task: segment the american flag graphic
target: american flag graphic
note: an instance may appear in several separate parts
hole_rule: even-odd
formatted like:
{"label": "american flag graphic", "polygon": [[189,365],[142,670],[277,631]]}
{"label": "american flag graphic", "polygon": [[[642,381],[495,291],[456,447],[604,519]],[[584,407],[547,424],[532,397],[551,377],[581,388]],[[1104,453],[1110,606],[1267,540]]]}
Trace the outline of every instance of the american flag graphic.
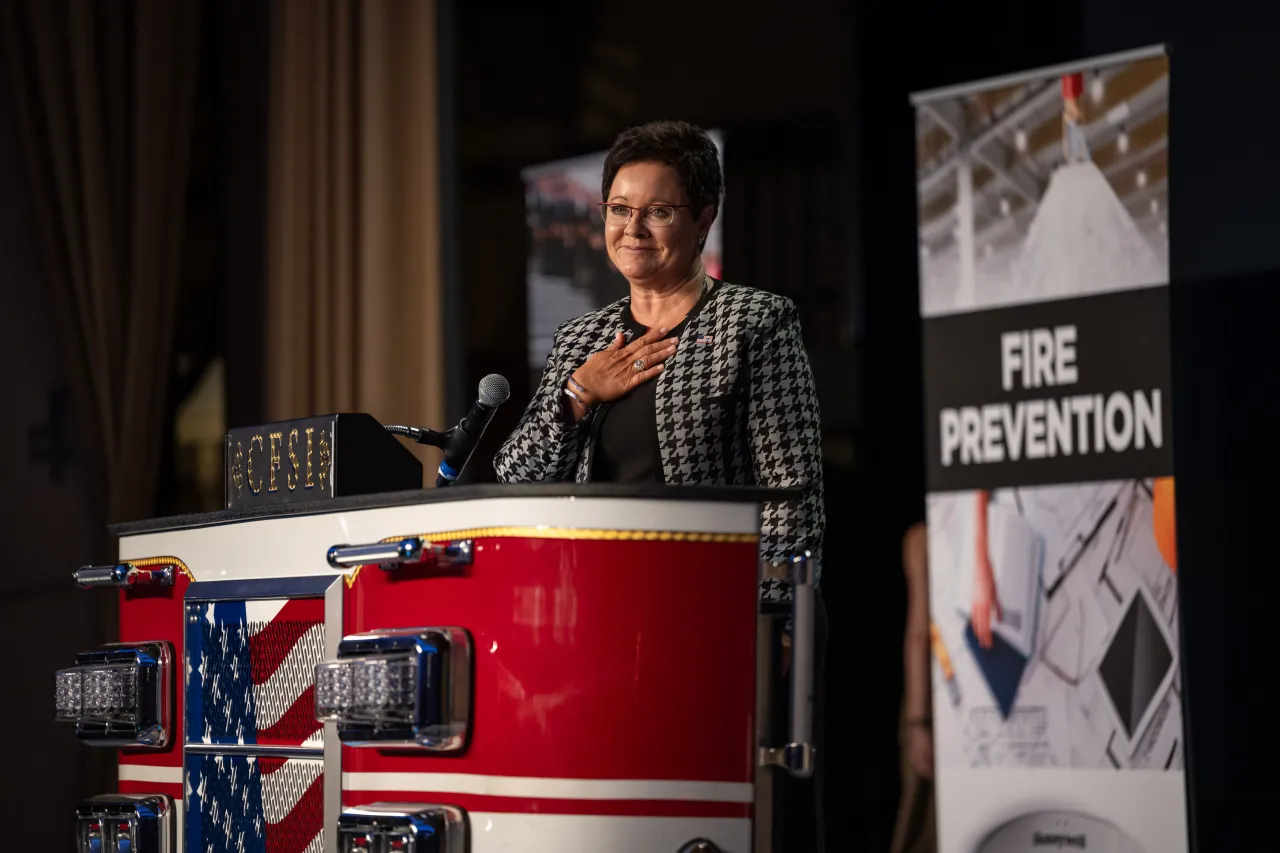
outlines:
{"label": "american flag graphic", "polygon": [[314,716],[314,668],[324,657],[324,602],[318,598],[188,602],[186,630],[186,742],[193,744],[279,745],[321,747],[323,728]]}
{"label": "american flag graphic", "polygon": [[186,853],[321,853],[323,842],[323,760],[315,759],[229,755],[188,754],[185,771],[185,817],[184,828]]}

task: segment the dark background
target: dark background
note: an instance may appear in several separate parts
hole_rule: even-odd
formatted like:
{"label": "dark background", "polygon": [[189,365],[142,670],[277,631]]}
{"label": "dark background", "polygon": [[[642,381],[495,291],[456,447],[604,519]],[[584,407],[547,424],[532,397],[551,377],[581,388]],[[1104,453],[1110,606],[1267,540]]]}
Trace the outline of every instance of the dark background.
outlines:
{"label": "dark background", "polygon": [[[454,413],[461,414],[479,377],[496,370],[515,380],[514,394],[475,459],[486,459],[526,399],[522,166],[601,149],[627,124],[674,116],[726,131],[725,277],[787,294],[799,304],[823,404],[829,528],[823,586],[832,623],[828,693],[830,850],[887,850],[898,794],[897,724],[904,604],[900,554],[901,533],[923,515],[924,447],[918,306],[913,117],[907,93],[1166,41],[1171,47],[1172,334],[1183,636],[1194,834],[1199,850],[1275,850],[1271,818],[1280,802],[1268,674],[1270,604],[1280,592],[1271,539],[1276,507],[1274,332],[1279,172],[1275,167],[1273,95],[1280,72],[1275,7],[1241,0],[1202,4],[1130,0],[1079,0],[1073,3],[805,0],[757,9],[728,1],[637,5],[470,0],[453,6],[446,93],[455,112],[450,263],[458,273]],[[80,494],[61,386],[65,381],[47,340],[47,320],[12,126],[0,112],[0,250],[6,260],[0,282],[0,355],[11,378],[0,446],[7,447],[1,531],[14,548],[0,594],[0,635],[11,645],[39,643],[42,657],[68,662],[77,648],[105,640],[110,596],[69,589],[68,569],[106,556],[92,553],[106,518]],[[206,2],[183,264],[185,282],[173,359],[170,416],[212,359],[225,361],[228,425],[263,422],[263,283],[269,4],[252,0]],[[68,844],[72,801],[100,790],[108,755],[91,756],[49,718],[47,694],[36,689],[30,702],[0,702],[0,724],[13,735],[0,745],[0,794],[10,802],[39,801],[29,815],[54,848]],[[184,509],[178,463],[170,451],[154,515]],[[172,445],[171,424],[157,438]]]}

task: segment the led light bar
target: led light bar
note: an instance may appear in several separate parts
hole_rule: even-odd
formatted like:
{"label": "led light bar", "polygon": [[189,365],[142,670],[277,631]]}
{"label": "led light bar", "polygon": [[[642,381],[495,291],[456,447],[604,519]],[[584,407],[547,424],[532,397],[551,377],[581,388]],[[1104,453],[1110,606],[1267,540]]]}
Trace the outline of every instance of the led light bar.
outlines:
{"label": "led light bar", "polygon": [[174,803],[167,795],[134,795],[114,794],[97,796],[81,802],[77,805],[76,853],[174,853]]}
{"label": "led light bar", "polygon": [[464,811],[456,807],[441,805],[378,803],[345,810],[338,818],[339,853],[464,853],[467,849],[468,822]]}
{"label": "led light bar", "polygon": [[315,712],[319,721],[336,723],[341,742],[354,746],[372,745],[413,747],[446,754],[465,750],[469,734],[472,667],[472,641],[462,628],[416,628],[362,634],[343,639],[337,659],[320,663],[315,670]]}
{"label": "led light bar", "polygon": [[81,653],[76,657],[75,666],[55,673],[55,719],[75,723],[77,736],[90,745],[114,747],[134,746],[163,748],[168,745],[170,736],[171,680],[172,649],[166,641],[133,645],[119,644]]}

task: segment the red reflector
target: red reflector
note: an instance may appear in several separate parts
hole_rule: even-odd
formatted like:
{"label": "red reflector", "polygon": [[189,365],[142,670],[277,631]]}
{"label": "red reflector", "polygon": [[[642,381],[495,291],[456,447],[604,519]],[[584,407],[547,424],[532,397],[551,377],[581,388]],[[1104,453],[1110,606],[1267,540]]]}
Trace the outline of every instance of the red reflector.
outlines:
{"label": "red reflector", "polygon": [[89,825],[90,832],[101,832],[101,823],[98,821],[92,821]]}

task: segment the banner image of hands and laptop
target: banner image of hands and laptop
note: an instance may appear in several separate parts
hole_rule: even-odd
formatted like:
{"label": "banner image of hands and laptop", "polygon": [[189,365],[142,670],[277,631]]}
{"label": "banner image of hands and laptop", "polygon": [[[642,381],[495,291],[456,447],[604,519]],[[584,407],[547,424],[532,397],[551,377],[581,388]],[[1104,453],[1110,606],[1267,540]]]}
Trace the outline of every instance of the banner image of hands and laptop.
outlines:
{"label": "banner image of hands and laptop", "polygon": [[1168,58],[1160,47],[916,96],[921,310],[924,324],[930,596],[934,660],[933,720],[939,848],[944,853],[1011,853],[1065,849],[1174,853],[1187,850],[1168,332]]}

